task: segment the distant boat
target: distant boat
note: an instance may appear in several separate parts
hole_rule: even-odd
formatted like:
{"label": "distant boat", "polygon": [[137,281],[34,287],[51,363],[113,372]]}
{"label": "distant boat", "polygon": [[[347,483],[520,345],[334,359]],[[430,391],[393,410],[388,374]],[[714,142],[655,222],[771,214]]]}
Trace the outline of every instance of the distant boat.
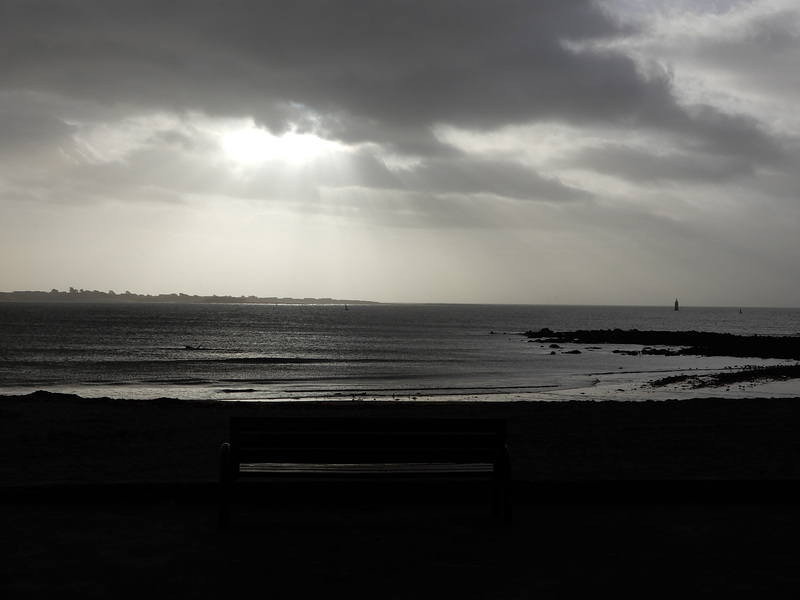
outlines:
{"label": "distant boat", "polygon": [[677,297],[674,304],[674,311],[679,311],[679,303]]}

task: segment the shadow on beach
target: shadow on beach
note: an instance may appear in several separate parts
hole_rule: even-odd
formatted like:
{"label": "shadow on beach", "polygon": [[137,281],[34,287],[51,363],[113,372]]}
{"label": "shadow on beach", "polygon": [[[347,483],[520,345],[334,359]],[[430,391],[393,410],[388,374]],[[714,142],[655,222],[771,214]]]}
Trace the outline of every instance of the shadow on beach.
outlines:
{"label": "shadow on beach", "polygon": [[[214,598],[253,593],[280,598],[469,598],[580,597],[606,590],[619,596],[668,597],[754,596],[779,597],[798,586],[800,516],[797,510],[799,400],[697,400],[688,402],[606,403],[533,403],[438,405],[347,403],[317,405],[108,401],[37,395],[0,401],[3,452],[2,525],[4,536],[0,589],[7,598],[48,598],[68,592],[87,598],[179,597]],[[216,453],[227,432],[227,417],[232,414],[442,414],[507,416],[515,475],[515,523],[508,529],[490,515],[485,497],[460,488],[314,485],[244,494],[236,502],[231,527],[216,527]]]}
{"label": "shadow on beach", "polygon": [[570,490],[581,497],[562,502],[525,498],[517,502],[514,526],[506,529],[488,515],[483,503],[439,496],[416,502],[382,496],[320,493],[308,498],[238,503],[234,522],[228,530],[216,527],[214,502],[208,498],[135,492],[127,499],[72,498],[6,503],[3,512],[4,550],[1,587],[6,598],[47,598],[71,592],[86,598],[192,597],[217,598],[253,593],[278,598],[468,598],[585,597],[607,589],[622,597],[745,597],[751,593],[773,598],[798,586],[796,538],[800,528],[796,501],[750,501],[729,499],[719,502],[664,498],[651,502],[616,496],[591,499],[592,486],[575,486]]}

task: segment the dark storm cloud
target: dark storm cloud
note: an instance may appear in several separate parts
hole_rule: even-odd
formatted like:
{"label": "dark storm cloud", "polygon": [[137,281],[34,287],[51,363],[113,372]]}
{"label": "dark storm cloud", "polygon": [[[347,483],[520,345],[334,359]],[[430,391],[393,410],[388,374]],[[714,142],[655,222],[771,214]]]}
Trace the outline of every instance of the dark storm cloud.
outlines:
{"label": "dark storm cloud", "polygon": [[483,129],[539,119],[658,121],[677,111],[664,79],[643,79],[631,60],[619,54],[575,52],[564,43],[620,35],[623,30],[588,1],[414,2],[315,1],[293,2],[134,2],[77,1],[68,3],[29,0],[3,3],[0,30],[3,50],[0,70],[3,86],[148,109],[195,110],[209,114],[252,116],[275,132],[294,125],[351,142],[372,141],[427,155],[437,149],[428,129],[438,122]]}
{"label": "dark storm cloud", "polygon": [[402,179],[405,187],[419,192],[469,194],[489,194],[521,200],[567,200],[586,199],[590,197],[588,193],[566,186],[556,179],[544,178],[530,168],[512,162],[466,159],[456,161],[434,161],[410,170]]}
{"label": "dark storm cloud", "polygon": [[768,135],[754,118],[743,116],[726,114],[709,105],[696,105],[688,108],[689,118],[684,120],[682,126],[675,129],[684,135],[684,141],[691,145],[696,145],[697,149],[708,153],[745,159],[758,164],[777,164],[782,162],[787,155],[779,142]]}
{"label": "dark storm cloud", "polygon": [[18,97],[6,97],[0,96],[0,153],[23,154],[67,141],[74,130],[72,126]]}
{"label": "dark storm cloud", "polygon": [[683,153],[672,151],[664,153],[656,153],[650,149],[620,144],[606,144],[599,147],[581,150],[564,163],[572,167],[587,168],[609,175],[614,175],[631,182],[651,183],[684,182],[718,184],[754,175],[754,167],[747,161],[740,158],[715,156],[698,153]]}
{"label": "dark storm cloud", "polygon": [[[588,158],[588,168],[607,169],[633,180],[719,180],[738,174],[752,174],[756,165],[786,165],[785,151],[754,118],[732,115],[710,105],[683,106],[676,101],[670,69],[652,64],[645,69],[620,51],[604,50],[592,42],[620,39],[637,34],[588,0],[412,1],[164,1],[117,2],[82,0],[63,2],[23,0],[0,2],[0,93],[15,94],[15,107],[0,115],[6,144],[38,143],[51,135],[55,146],[69,150],[70,120],[102,123],[111,117],[162,111],[251,118],[277,134],[291,128],[350,143],[375,143],[387,152],[422,157],[424,162],[397,174],[373,157],[359,156],[361,184],[381,189],[403,188],[418,192],[492,194],[523,199],[569,199],[586,195],[521,165],[467,157],[433,135],[437,124],[486,131],[509,125],[539,122],[603,127],[619,136],[638,130],[659,137],[668,148],[666,161],[631,155],[626,164],[621,150],[598,158],[587,149],[572,156]],[[177,130],[161,132],[157,149],[170,142],[189,152],[198,139]],[[31,107],[21,109],[19,99],[26,94],[38,98]],[[761,25],[760,36],[766,35],[769,23]]]}
{"label": "dark storm cloud", "polygon": [[671,128],[662,132],[662,146],[643,147],[618,141],[610,142],[577,150],[563,162],[564,165],[595,170],[602,173],[615,175],[632,182],[711,183],[719,184],[755,176],[759,167],[784,169],[797,162],[797,154],[764,131],[763,127],[753,118],[726,114],[708,105],[687,106],[686,114],[672,123]]}

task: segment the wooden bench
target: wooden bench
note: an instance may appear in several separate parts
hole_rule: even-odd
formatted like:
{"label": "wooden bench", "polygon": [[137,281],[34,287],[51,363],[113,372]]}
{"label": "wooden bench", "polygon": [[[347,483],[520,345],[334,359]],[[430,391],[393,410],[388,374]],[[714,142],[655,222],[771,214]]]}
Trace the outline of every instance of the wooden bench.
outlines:
{"label": "wooden bench", "polygon": [[220,481],[220,525],[228,524],[234,483],[243,478],[261,478],[278,481],[294,478],[350,478],[359,480],[375,478],[410,479],[484,478],[491,483],[493,513],[498,516],[502,510],[505,524],[511,524],[511,470],[509,453],[506,443],[506,420],[490,418],[406,418],[242,417],[231,417],[229,442],[222,443]]}

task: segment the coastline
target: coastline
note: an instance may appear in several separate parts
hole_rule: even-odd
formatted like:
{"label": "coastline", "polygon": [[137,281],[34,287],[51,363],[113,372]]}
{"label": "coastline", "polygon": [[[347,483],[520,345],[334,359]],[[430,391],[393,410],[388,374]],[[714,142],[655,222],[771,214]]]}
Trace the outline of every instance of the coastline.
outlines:
{"label": "coastline", "polygon": [[49,386],[45,391],[27,386],[0,387],[0,397],[22,397],[38,393],[99,399],[110,398],[120,401],[148,401],[159,398],[176,399],[185,402],[297,402],[301,403],[361,401],[380,402],[484,402],[488,403],[521,402],[617,401],[624,402],[687,400],[706,397],[733,398],[800,398],[800,364],[794,361],[754,359],[746,362],[730,360],[726,363],[661,370],[642,370],[619,367],[617,371],[577,372],[557,377],[552,384],[547,382],[532,385],[455,387],[422,385],[418,387],[368,387],[348,389],[293,389],[274,384],[268,392],[262,384],[250,388],[245,382],[203,387],[195,385],[144,386],[108,385]]}

